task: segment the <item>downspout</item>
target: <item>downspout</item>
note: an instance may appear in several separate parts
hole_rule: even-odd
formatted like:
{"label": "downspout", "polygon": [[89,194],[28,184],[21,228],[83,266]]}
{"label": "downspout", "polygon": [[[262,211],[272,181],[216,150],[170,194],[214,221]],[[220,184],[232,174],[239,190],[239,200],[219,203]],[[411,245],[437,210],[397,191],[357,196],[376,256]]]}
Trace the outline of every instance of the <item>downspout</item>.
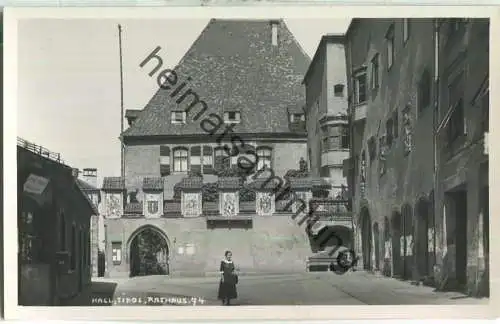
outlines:
{"label": "downspout", "polygon": [[439,38],[439,19],[435,18],[434,22],[434,91],[433,128],[433,165],[434,169],[433,176],[433,211],[434,215],[433,220],[433,225],[434,229],[433,234],[433,240],[434,262],[433,269],[437,262],[437,246],[436,242],[437,224],[437,217],[439,213],[437,209],[438,193],[438,170],[439,172],[438,163],[438,135],[437,128],[439,116],[440,98],[439,94],[440,94],[439,88],[440,83],[439,74],[439,53],[440,49]]}

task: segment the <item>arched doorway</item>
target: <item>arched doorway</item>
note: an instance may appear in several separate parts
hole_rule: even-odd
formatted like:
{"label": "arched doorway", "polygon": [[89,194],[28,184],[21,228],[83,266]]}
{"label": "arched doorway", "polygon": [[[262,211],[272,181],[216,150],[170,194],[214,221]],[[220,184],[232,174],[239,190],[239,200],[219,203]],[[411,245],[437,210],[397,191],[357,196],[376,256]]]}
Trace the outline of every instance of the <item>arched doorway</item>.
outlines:
{"label": "arched doorway", "polygon": [[375,270],[379,270],[380,268],[380,256],[381,252],[380,245],[380,235],[379,226],[377,222],[375,222],[373,226],[374,245],[375,259],[375,264],[374,266]]}
{"label": "arched doorway", "polygon": [[363,260],[363,266],[365,270],[372,270],[371,254],[372,252],[372,238],[371,219],[367,208],[363,208],[361,212],[360,218],[361,232],[362,254]]}
{"label": "arched doorway", "polygon": [[393,277],[403,277],[403,253],[402,249],[404,246],[402,231],[402,218],[400,212],[394,212],[392,216],[392,251],[393,273]]}
{"label": "arched doorway", "polygon": [[416,221],[416,243],[415,249],[416,259],[416,264],[418,272],[418,280],[429,275],[429,266],[430,262],[429,249],[429,229],[432,227],[429,221],[430,203],[426,198],[421,198],[417,203],[415,210],[417,214]]}
{"label": "arched doorway", "polygon": [[410,279],[412,275],[413,260],[414,254],[414,232],[413,215],[411,205],[406,204],[402,207],[403,227],[403,234],[404,238],[403,240],[404,248],[402,249],[403,253],[403,264],[404,262],[403,271],[403,279]]}
{"label": "arched doorway", "polygon": [[158,228],[150,225],[146,225],[138,229],[130,236],[129,243],[129,256],[130,276],[165,275],[169,275],[169,246],[167,236]]}

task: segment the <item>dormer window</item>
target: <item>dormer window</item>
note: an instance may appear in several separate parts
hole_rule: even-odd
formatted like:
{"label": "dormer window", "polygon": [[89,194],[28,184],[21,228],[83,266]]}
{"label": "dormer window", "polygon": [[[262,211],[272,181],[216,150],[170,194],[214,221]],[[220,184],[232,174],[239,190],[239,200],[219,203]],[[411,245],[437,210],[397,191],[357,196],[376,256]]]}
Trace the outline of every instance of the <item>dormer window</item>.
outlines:
{"label": "dormer window", "polygon": [[338,84],[334,85],[334,93],[335,97],[343,97],[344,87],[344,85],[342,84]]}
{"label": "dormer window", "polygon": [[185,124],[186,122],[186,112],[182,111],[173,111],[171,114],[171,123],[174,124]]}
{"label": "dormer window", "polygon": [[238,124],[241,122],[240,117],[240,112],[234,111],[224,112],[224,122],[227,124]]}
{"label": "dormer window", "polygon": [[294,122],[305,121],[305,115],[302,113],[294,113],[290,115],[290,122]]}

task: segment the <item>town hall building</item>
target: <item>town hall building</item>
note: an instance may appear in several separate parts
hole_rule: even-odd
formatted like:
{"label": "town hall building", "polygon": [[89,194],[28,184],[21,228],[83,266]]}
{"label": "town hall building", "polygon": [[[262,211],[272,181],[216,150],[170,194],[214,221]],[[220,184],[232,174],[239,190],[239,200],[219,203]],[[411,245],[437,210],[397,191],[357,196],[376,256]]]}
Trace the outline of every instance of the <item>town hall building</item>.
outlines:
{"label": "town hall building", "polygon": [[291,216],[297,207],[288,194],[280,194],[279,188],[287,186],[307,199],[312,197],[312,189],[328,185],[308,178],[289,182],[282,177],[302,168],[308,159],[305,107],[305,89],[302,82],[310,63],[310,59],[282,20],[234,20],[212,19],[173,70],[162,65],[162,48],[153,49],[140,64],[141,68],[160,84],[159,89],[142,110],[126,110],[129,127],[121,135],[124,151],[124,177],[105,177],[103,183],[103,212],[105,228],[107,275],[113,277],[153,274],[178,275],[202,275],[219,270],[218,265],[226,250],[232,250],[235,262],[242,272],[276,272],[305,271],[307,257],[311,254],[310,240],[304,224]]}

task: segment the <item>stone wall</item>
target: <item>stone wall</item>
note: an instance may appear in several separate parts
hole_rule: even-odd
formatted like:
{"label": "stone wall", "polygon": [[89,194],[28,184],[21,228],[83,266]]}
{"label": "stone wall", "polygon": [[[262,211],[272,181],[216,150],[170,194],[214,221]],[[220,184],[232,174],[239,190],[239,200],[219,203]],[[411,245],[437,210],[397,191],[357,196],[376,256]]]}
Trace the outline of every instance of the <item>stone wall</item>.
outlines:
{"label": "stone wall", "polygon": [[171,276],[203,275],[217,272],[225,250],[231,250],[235,261],[242,272],[286,272],[305,271],[305,262],[311,251],[304,226],[297,225],[290,215],[268,216],[253,216],[253,227],[249,229],[229,228],[218,228],[207,230],[206,218],[154,219],[106,219],[107,228],[108,248],[111,242],[122,242],[122,264],[113,266],[112,256],[108,254],[108,268],[110,277],[127,277],[129,273],[129,265],[128,261],[130,237],[135,231],[145,225],[151,225],[162,231],[168,238],[170,266]]}

